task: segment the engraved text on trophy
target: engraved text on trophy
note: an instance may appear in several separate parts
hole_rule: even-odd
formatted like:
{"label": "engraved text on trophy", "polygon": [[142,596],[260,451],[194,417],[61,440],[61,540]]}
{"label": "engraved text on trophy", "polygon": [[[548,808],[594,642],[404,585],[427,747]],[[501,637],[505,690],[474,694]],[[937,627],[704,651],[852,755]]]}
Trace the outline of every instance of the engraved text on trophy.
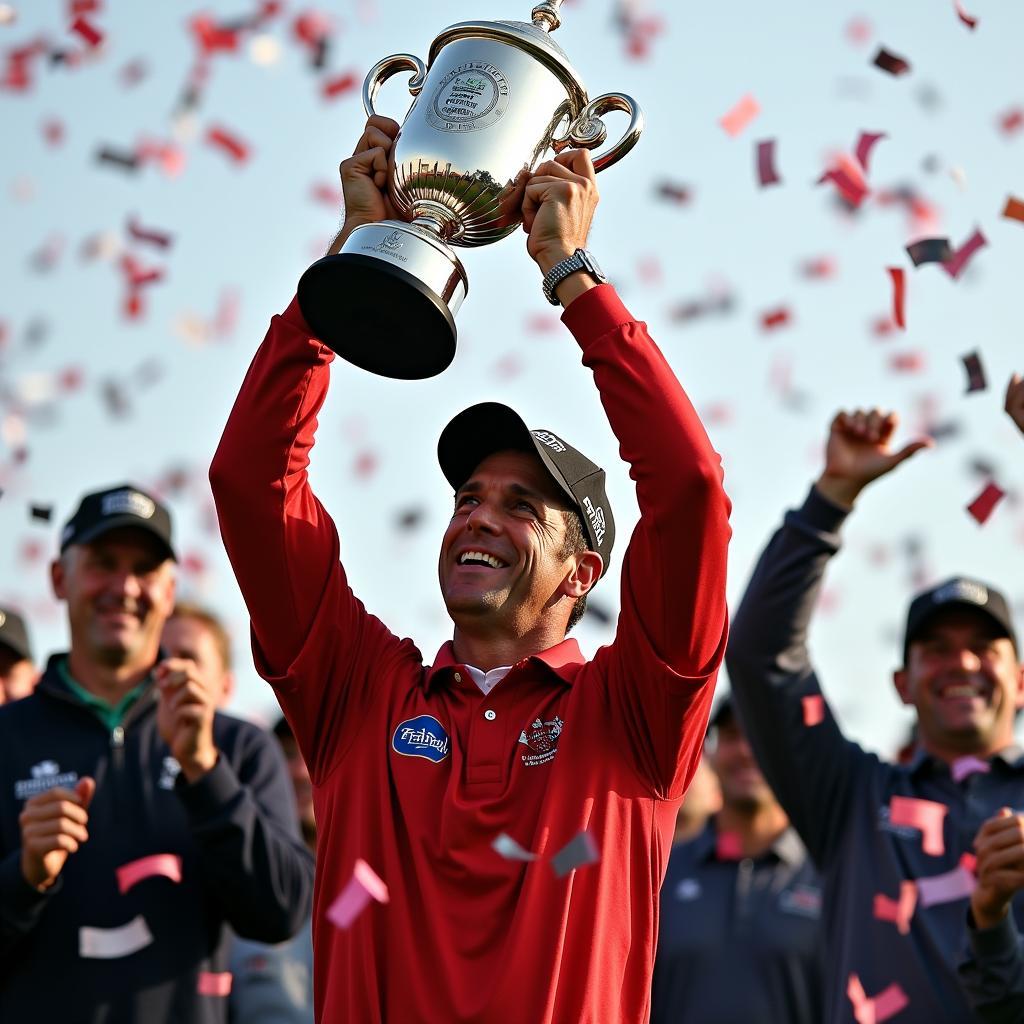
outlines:
{"label": "engraved text on trophy", "polygon": [[487,61],[470,61],[457,66],[446,75],[435,91],[427,112],[427,120],[434,128],[451,132],[475,131],[487,128],[497,122],[506,111],[509,101],[509,89],[506,77],[497,67]]}

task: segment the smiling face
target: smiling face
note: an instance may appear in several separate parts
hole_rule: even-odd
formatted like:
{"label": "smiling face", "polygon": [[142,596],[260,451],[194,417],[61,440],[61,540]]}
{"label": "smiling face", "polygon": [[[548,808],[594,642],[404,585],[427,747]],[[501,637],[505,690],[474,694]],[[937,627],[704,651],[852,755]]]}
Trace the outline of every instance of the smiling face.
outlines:
{"label": "smiling face", "polygon": [[1013,644],[994,621],[984,614],[965,607],[953,607],[933,614],[914,635],[908,649],[907,665],[893,676],[902,701],[916,708],[922,745],[936,755],[991,754],[1012,743],[1015,712],[1024,702],[1024,678]]}
{"label": "smiling face", "polygon": [[577,583],[572,578],[582,559],[588,566],[583,592],[600,576],[600,557],[592,552],[579,556],[565,554],[566,512],[572,509],[536,455],[518,451],[501,451],[486,457],[456,495],[454,513],[443,538],[439,561],[439,579],[446,606],[457,628],[492,629],[499,634],[522,636],[534,629],[545,615],[567,619],[579,594]]}
{"label": "smiling face", "polygon": [[173,563],[157,540],[145,531],[129,527],[110,531],[88,544],[72,545],[51,568],[55,596],[67,603],[73,650],[80,650],[84,656],[97,663],[111,667],[147,668],[157,658],[161,629],[173,608],[175,587]]}
{"label": "smiling face", "polygon": [[748,814],[775,802],[775,797],[760,770],[747,739],[734,718],[730,717],[720,723],[715,731],[715,743],[708,751],[709,763],[717,776],[721,790],[723,804]]}

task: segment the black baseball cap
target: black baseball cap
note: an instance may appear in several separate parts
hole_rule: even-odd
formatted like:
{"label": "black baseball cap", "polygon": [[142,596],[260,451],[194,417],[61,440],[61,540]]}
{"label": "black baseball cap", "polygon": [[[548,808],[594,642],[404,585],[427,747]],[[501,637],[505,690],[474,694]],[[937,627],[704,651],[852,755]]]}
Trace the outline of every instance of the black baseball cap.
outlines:
{"label": "black baseball cap", "polygon": [[129,483],[84,495],[74,514],[65,525],[60,537],[60,550],[62,554],[70,545],[87,543],[114,529],[128,527],[141,529],[153,535],[162,545],[171,559],[176,559],[172,541],[172,527],[170,514],[167,508],[143,490]]}
{"label": "black baseball cap", "polygon": [[32,660],[32,654],[26,625],[22,616],[14,610],[7,607],[0,607],[0,646],[5,646],[22,659]]}
{"label": "black baseball cap", "polygon": [[917,595],[912,601],[908,610],[904,644],[904,663],[906,662],[909,646],[924,625],[939,611],[951,607],[961,606],[975,610],[992,620],[1017,649],[1017,640],[1008,604],[1003,594],[986,584],[966,577],[954,577]]}
{"label": "black baseball cap", "polygon": [[561,437],[550,430],[531,430],[514,410],[500,403],[487,402],[475,405],[456,415],[442,431],[438,444],[438,458],[442,471],[455,491],[463,486],[483,459],[497,451],[512,450],[537,454],[553,479],[578,512],[587,533],[590,549],[600,554],[604,563],[603,574],[608,569],[615,533],[614,522],[607,493],[605,472]]}

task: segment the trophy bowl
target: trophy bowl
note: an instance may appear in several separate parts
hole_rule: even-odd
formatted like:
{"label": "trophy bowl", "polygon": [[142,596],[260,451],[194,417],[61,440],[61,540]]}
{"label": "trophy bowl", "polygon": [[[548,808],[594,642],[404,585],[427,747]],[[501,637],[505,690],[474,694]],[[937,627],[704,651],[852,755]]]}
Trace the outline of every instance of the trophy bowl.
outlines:
{"label": "trophy bowl", "polygon": [[599,149],[608,137],[602,114],[623,110],[630,122],[618,142],[593,156],[597,172],[620,160],[636,143],[643,129],[643,114],[634,100],[622,93],[608,93],[590,100],[578,75],[549,33],[558,26],[560,0],[547,0],[533,9],[533,22],[464,22],[447,27],[432,43],[428,66],[411,54],[395,54],[380,61],[367,73],[362,100],[369,117],[382,84],[397,73],[410,72],[408,87],[413,99],[389,155],[387,194],[400,219],[356,226],[337,254],[325,256],[309,267],[298,284],[298,301],[311,330],[343,358],[376,374],[401,379],[421,379],[441,373],[454,357],[457,335],[455,316],[468,292],[468,278],[454,247],[485,246],[506,236],[522,225],[521,206],[527,182],[548,153],[574,148]]}

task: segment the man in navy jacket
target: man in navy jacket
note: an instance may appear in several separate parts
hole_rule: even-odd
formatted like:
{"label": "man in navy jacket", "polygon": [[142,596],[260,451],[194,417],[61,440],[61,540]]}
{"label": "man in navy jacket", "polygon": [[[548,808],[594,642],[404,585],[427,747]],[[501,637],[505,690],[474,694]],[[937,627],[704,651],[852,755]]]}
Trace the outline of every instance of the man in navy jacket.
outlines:
{"label": "man in navy jacket", "polygon": [[222,1022],[227,1020],[227,925],[243,936],[270,942],[284,941],[297,931],[310,912],[313,866],[296,828],[294,801],[281,755],[272,739],[253,726],[215,712],[216,698],[189,660],[160,658],[160,633],[174,603],[174,556],[169,513],[145,491],[126,485],[87,495],[62,533],[60,558],[52,566],[53,590],[67,606],[72,649],[51,657],[35,694],[0,709],[0,1020],[162,1024]]}

